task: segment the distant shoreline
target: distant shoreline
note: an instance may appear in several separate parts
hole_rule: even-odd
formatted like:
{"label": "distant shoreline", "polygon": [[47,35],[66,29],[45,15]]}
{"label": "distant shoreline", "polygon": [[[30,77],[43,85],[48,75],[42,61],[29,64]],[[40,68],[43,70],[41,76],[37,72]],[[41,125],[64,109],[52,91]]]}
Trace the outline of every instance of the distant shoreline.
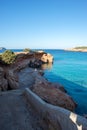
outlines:
{"label": "distant shoreline", "polygon": [[[86,48],[82,48],[76,47],[75,48],[71,48],[63,49],[65,48],[61,49],[40,49],[45,51],[48,50],[53,50],[66,51],[79,52],[87,52],[87,46]],[[1,54],[6,50],[10,50],[16,53],[17,52],[21,53],[22,51],[23,53],[23,49],[3,49],[5,50],[1,49],[0,50],[0,54]],[[31,49],[34,50],[41,50],[39,49]]]}
{"label": "distant shoreline", "polygon": [[82,52],[87,52],[87,47],[75,47],[75,48],[64,49],[65,51],[69,51]]}

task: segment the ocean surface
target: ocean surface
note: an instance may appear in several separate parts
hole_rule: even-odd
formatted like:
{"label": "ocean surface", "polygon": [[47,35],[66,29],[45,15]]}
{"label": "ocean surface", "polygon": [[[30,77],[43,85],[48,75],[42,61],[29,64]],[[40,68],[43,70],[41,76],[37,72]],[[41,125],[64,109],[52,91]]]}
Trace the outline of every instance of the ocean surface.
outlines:
{"label": "ocean surface", "polygon": [[75,111],[77,113],[81,115],[86,114],[87,114],[87,52],[73,52],[61,50],[44,50],[47,52],[51,53],[54,57],[54,61],[53,65],[49,65],[44,67],[45,71],[45,75],[44,75],[49,81],[53,82],[57,82],[63,85],[67,91],[70,96],[73,97],[73,98],[78,105]]}
{"label": "ocean surface", "polygon": [[[61,50],[44,50],[48,53],[50,53],[54,56],[54,60],[53,64],[49,64],[47,65],[45,64],[41,67],[43,68],[45,72],[44,77],[48,79],[49,81],[58,83],[62,84],[67,91],[67,92],[75,101],[78,105],[75,111],[77,113],[81,115],[86,114],[87,114],[87,53],[85,52],[73,52]],[[18,50],[20,49],[16,50],[12,49],[12,51],[18,52],[16,51],[22,51],[22,49]]]}

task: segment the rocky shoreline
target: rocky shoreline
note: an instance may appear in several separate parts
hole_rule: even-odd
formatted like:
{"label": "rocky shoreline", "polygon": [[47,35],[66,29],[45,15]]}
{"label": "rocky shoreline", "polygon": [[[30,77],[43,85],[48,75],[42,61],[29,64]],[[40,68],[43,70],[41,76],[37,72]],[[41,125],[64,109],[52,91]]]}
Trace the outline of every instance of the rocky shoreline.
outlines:
{"label": "rocky shoreline", "polygon": [[[27,86],[26,84],[24,87],[28,87],[35,93],[39,96],[45,101],[54,105],[57,105],[65,108],[69,110],[74,111],[76,106],[76,104],[70,96],[68,96],[63,86],[59,84],[54,84],[49,82],[42,76],[43,72],[37,68],[40,68],[42,64],[46,63],[50,62],[49,63],[53,62],[53,56],[50,55],[52,54],[47,54],[43,52],[39,52],[39,53],[32,54],[26,53],[18,53],[14,64],[10,65],[10,67],[6,68],[5,66],[5,72],[3,67],[0,67],[0,80],[1,84],[0,86],[0,90],[4,91],[9,90],[15,89],[19,89],[23,88],[23,87],[22,88],[24,82],[26,83],[28,82]],[[25,72],[23,73],[20,72],[24,69],[26,69],[26,66],[29,73],[27,76]],[[19,76],[21,73],[21,75],[25,74],[24,78],[23,75],[19,80]],[[33,83],[29,80],[27,79],[31,79]],[[31,85],[32,86],[28,86],[28,84],[32,84]],[[23,78],[23,82],[22,80]]]}
{"label": "rocky shoreline", "polygon": [[[73,99],[69,96],[63,86],[57,83],[52,83],[48,81],[43,77],[43,73],[45,73],[41,70],[41,66],[46,63],[46,64],[54,62],[53,61],[53,56],[52,56],[49,54],[45,54],[45,58],[42,58],[44,53],[42,52],[33,54],[25,53],[21,53],[17,54],[16,60],[15,60],[14,64],[10,65],[3,65],[3,63],[0,64],[0,91],[5,91],[5,92],[8,96],[9,91],[11,93],[10,89],[11,90],[15,90],[15,94],[16,93],[20,91],[22,92],[23,91],[27,88],[31,91],[33,95],[34,93],[40,97],[45,103],[51,104],[56,107],[56,106],[60,107],[61,111],[65,111],[61,109],[63,109],[64,108],[70,111],[67,112],[69,112],[74,111],[77,105]],[[67,118],[66,122],[67,121],[70,120],[68,116],[67,117],[65,112],[64,114],[65,118]],[[55,126],[55,122],[53,121],[52,120],[51,125],[53,124],[53,128]],[[63,116],[62,112],[59,117],[59,120],[62,120],[61,116]],[[4,98],[3,93],[2,96],[2,101]],[[67,129],[67,127],[66,123],[63,122],[66,127]],[[41,110],[45,109],[44,108],[43,109],[41,105]],[[51,121],[51,118],[55,115],[51,115],[53,116],[49,119]],[[29,98],[30,101],[33,97],[29,96],[31,97],[31,99]],[[35,99],[36,103],[37,102],[39,101]],[[50,122],[47,122],[48,125]],[[44,61],[42,60],[40,59],[44,59]],[[54,130],[57,130],[58,126],[57,128]],[[33,105],[35,106],[34,102]],[[51,111],[54,111],[54,107],[53,110]],[[49,130],[51,130],[50,127]],[[59,114],[59,109],[58,112]],[[48,120],[47,118],[46,121]],[[13,98],[15,98],[14,96]],[[39,109],[38,111],[40,111]],[[76,128],[74,129],[76,130]],[[0,92],[1,93],[3,92]],[[82,122],[83,124],[83,121]],[[77,126],[77,123],[76,124]]]}

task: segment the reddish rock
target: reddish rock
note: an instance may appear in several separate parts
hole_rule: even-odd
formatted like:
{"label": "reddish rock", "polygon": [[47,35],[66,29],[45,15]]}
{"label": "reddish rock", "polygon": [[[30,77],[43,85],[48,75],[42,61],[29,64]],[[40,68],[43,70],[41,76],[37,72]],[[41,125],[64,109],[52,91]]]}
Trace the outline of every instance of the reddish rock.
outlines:
{"label": "reddish rock", "polygon": [[16,61],[14,62],[23,62],[21,61],[28,59],[26,60],[31,60],[33,63],[33,60],[38,60],[43,62],[41,63],[53,63],[53,56],[51,54],[43,52],[39,52],[27,53],[19,52],[21,53],[18,53],[16,57]]}
{"label": "reddish rock", "polygon": [[54,83],[48,82],[49,86],[56,88],[60,90],[65,93],[68,92],[64,89],[63,85],[62,85],[58,83]]}
{"label": "reddish rock", "polygon": [[32,90],[34,92],[44,100],[47,102],[52,104],[58,106],[65,108],[69,110],[74,111],[75,107],[76,107],[76,103],[72,100],[72,98],[65,93],[61,91],[57,86],[57,88],[53,86],[54,85],[48,82],[46,82],[40,81],[42,82],[37,82],[33,85]]}
{"label": "reddish rock", "polygon": [[[61,85],[48,82],[48,81],[41,76],[40,75],[38,71],[34,71],[33,73],[35,81],[33,87],[32,86],[32,91],[36,93],[38,95],[44,100],[47,102],[52,104],[55,105],[63,107],[72,111],[75,109],[76,105],[75,103],[70,96],[69,96],[64,92],[66,92],[64,88]],[[52,57],[51,56],[51,55],[43,53],[36,53],[32,54],[20,54],[17,58],[13,66],[11,66],[10,70],[9,68],[7,72],[6,71],[6,75],[4,79],[4,73],[3,69],[1,69],[0,76],[0,88],[1,90],[5,90],[9,88],[10,89],[15,89],[19,88],[19,84],[18,80],[19,81],[17,73],[19,71],[25,67],[29,64],[30,60],[35,60],[35,58],[40,60],[43,55],[45,56],[46,60],[45,62],[48,62],[47,56],[48,57],[52,59],[54,58]],[[50,59],[49,63],[51,61]]]}

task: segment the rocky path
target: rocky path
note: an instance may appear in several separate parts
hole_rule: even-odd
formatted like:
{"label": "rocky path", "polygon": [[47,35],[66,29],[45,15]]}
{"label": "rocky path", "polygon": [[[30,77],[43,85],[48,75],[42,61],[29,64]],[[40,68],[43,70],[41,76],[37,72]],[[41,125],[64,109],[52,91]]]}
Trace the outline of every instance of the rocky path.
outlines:
{"label": "rocky path", "polygon": [[20,90],[21,88],[23,89],[27,87],[28,88],[33,87],[31,88],[34,93],[35,93],[40,97],[47,102],[57,106],[60,106],[69,110],[74,111],[74,110],[76,106],[76,104],[72,98],[68,96],[65,92],[65,89],[59,84],[53,84],[49,82],[44,78],[40,75],[39,76],[39,71],[37,70],[32,69],[28,67],[25,68],[19,72],[19,86]]}
{"label": "rocky path", "polygon": [[30,87],[33,83],[34,84],[35,75],[32,73],[34,72],[31,68],[27,67],[26,68],[20,71],[19,74],[19,86],[22,88]]}
{"label": "rocky path", "polygon": [[43,130],[41,126],[40,125],[40,120],[41,122],[39,115],[36,114],[35,111],[34,112],[30,105],[27,105],[27,103],[22,94],[22,90],[16,90],[14,91],[0,93],[0,130]]}

